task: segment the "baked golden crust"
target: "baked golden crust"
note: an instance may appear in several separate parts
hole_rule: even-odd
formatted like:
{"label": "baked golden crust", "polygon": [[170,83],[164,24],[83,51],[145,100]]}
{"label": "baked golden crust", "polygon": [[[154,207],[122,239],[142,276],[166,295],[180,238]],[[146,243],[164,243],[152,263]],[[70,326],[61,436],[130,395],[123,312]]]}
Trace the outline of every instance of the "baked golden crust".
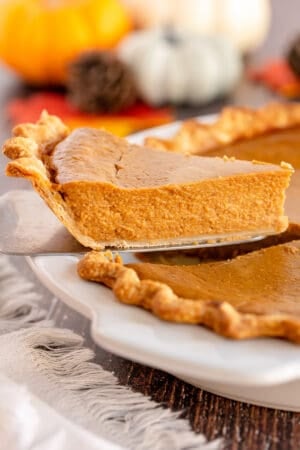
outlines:
{"label": "baked golden crust", "polygon": [[[206,295],[199,299],[196,294],[191,297],[178,295],[164,282],[154,281],[150,277],[142,280],[137,273],[137,265],[133,268],[124,266],[119,257],[114,260],[112,256],[97,252],[89,252],[78,264],[78,274],[85,280],[100,282],[111,288],[119,300],[123,303],[138,306],[150,311],[158,317],[164,320],[180,323],[205,325],[221,335],[236,339],[241,339],[265,336],[282,337],[300,344],[300,274],[299,270],[300,256],[300,240],[295,242],[263,250],[251,254],[251,258],[257,258],[257,265],[254,269],[260,279],[265,280],[261,273],[264,267],[265,257],[270,261],[261,299],[259,293],[254,293],[254,299],[243,299],[243,288],[239,293],[239,301],[222,301],[218,287],[216,299],[214,295],[214,287],[215,283],[211,285]],[[277,298],[269,304],[264,298],[265,291],[269,289],[269,281],[273,275],[272,264],[275,256],[282,265],[276,273],[283,277],[290,273],[285,268],[295,267],[285,283],[289,290],[289,297],[284,288],[277,290]],[[214,263],[195,266],[201,268],[202,275],[206,273],[211,277],[220,269],[223,275],[231,261],[224,263]],[[237,265],[241,264],[243,273],[248,265],[249,255],[237,257],[234,261],[234,275]],[[156,277],[163,268],[168,270],[168,266],[151,265],[154,269]],[[176,273],[172,265],[171,284],[176,285]],[[251,280],[246,282],[248,290],[253,288],[254,284]],[[147,264],[140,264],[142,274]],[[279,287],[277,278],[274,282],[274,289]],[[190,280],[185,278],[182,283],[187,285]],[[221,287],[224,280],[218,280]]]}
{"label": "baked golden crust", "polygon": [[227,146],[236,142],[251,139],[278,130],[282,130],[300,126],[300,104],[294,103],[273,103],[258,109],[231,107],[224,108],[214,123],[205,123],[194,120],[186,120],[172,139],[166,140],[148,136],[145,140],[145,144],[150,147],[187,154],[199,155],[210,151],[214,149],[225,149]]}
{"label": "baked golden crust", "polygon": [[7,165],[6,175],[28,178],[35,189],[75,238],[85,246],[100,250],[109,245],[119,247],[153,245],[170,243],[182,238],[189,240],[226,238],[230,235],[273,234],[285,230],[288,222],[283,210],[286,189],[293,171],[288,164],[275,165],[224,158],[216,158],[178,155],[136,146],[101,130],[79,129],[71,133],[58,118],[44,112],[37,124],[22,124],[13,130],[14,137],[4,143],[4,153],[14,160]]}
{"label": "baked golden crust", "polygon": [[65,138],[69,134],[69,130],[58,117],[49,115],[46,111],[43,111],[39,120],[35,123],[20,124],[13,129],[13,137],[7,140],[3,146],[3,153],[9,158],[13,160],[6,166],[6,175],[11,176],[25,178],[29,179],[35,189],[59,219],[80,242],[89,247],[84,235],[81,239],[76,222],[68,210],[63,197],[59,191],[59,186],[51,182],[51,175],[47,161],[54,147]]}

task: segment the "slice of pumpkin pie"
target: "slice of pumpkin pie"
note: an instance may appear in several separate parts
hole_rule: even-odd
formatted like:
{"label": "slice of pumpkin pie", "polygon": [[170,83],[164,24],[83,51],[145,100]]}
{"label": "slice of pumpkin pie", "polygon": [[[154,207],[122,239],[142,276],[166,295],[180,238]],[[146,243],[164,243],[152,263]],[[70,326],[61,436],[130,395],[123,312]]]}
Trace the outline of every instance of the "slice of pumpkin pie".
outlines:
{"label": "slice of pumpkin pie", "polygon": [[124,265],[118,256],[115,260],[109,255],[95,251],[87,254],[78,264],[78,273],[85,280],[100,282],[111,288],[119,300],[124,303],[142,307],[162,319],[173,322],[191,324],[202,324],[224,336],[239,339],[262,336],[272,336],[283,337],[300,344],[300,240],[260,250],[227,261],[206,263],[195,265],[175,265],[143,263]]}
{"label": "slice of pumpkin pie", "polygon": [[131,144],[102,130],[83,128],[70,132],[59,119],[44,112],[37,123],[19,125],[13,131],[13,137],[4,143],[4,153],[13,160],[7,166],[6,175],[27,178],[52,210],[79,242],[94,249],[101,249],[109,245],[123,247],[175,242],[179,239],[213,239],[238,234],[274,234],[285,230],[289,222],[284,214],[285,192],[293,170],[289,164],[274,165],[226,158],[189,156],[157,150]]}

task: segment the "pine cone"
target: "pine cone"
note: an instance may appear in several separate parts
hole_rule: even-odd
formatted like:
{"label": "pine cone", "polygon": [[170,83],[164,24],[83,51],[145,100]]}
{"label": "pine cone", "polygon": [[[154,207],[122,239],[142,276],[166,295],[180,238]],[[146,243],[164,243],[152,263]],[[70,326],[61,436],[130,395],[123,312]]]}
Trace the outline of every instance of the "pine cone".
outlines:
{"label": "pine cone", "polygon": [[293,71],[297,76],[300,76],[300,36],[298,36],[298,37],[291,45],[287,55],[287,60],[289,65]]}
{"label": "pine cone", "polygon": [[97,112],[117,112],[130,106],[137,100],[137,91],[133,76],[128,68],[114,56],[107,52],[94,51],[92,52],[84,53],[69,66],[67,82],[67,88],[69,92],[69,97],[71,102],[82,111],[94,113]]}

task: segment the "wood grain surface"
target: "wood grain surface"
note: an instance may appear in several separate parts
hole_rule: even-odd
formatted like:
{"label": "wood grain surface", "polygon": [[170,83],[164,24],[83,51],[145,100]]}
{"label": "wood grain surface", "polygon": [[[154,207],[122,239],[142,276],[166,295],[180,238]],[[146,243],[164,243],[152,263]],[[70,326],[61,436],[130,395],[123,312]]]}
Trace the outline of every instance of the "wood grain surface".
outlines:
{"label": "wood grain surface", "polygon": [[[108,353],[93,343],[89,331],[89,321],[70,309],[50,294],[35,278],[23,258],[12,258],[19,270],[35,283],[37,289],[41,294],[41,302],[48,312],[48,317],[52,319],[57,326],[71,329],[85,338],[85,344],[95,351],[95,361],[106,369],[115,373],[121,384],[127,385],[172,409],[181,412],[183,417],[188,418],[195,432],[201,432],[210,440],[220,436],[224,438],[224,450],[252,449],[257,450],[298,450],[300,446],[300,414],[258,407],[225,399],[194,387],[164,372],[140,365]],[[273,20],[269,36],[264,46],[252,57],[252,61],[261,61],[267,56],[276,56],[284,51],[289,40],[300,28],[298,11],[300,7],[299,0],[273,0]],[[186,117],[201,113],[216,112],[225,102],[241,105],[257,106],[273,98],[264,88],[254,86],[243,80],[232,97],[222,104],[218,103],[199,110],[182,109],[178,111],[179,117]],[[23,89],[17,78],[5,69],[0,68],[0,144],[8,135],[10,127],[5,115],[5,106],[7,99],[15,95]],[[6,178],[0,174],[0,194],[12,189],[21,189],[28,188],[26,182]],[[4,158],[0,155],[0,170],[2,175],[5,164]]]}

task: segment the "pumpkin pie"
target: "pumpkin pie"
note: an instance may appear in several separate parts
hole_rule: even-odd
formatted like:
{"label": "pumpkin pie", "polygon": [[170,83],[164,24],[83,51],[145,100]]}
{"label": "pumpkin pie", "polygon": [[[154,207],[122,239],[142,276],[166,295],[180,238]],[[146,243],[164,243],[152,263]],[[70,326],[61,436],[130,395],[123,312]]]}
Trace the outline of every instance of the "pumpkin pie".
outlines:
{"label": "pumpkin pie", "polygon": [[223,336],[238,339],[262,336],[272,336],[283,337],[300,344],[300,240],[272,247],[247,254],[228,261],[216,262],[195,265],[177,266],[146,263],[123,265],[120,258],[113,259],[111,255],[93,251],[87,254],[78,264],[78,273],[83,279],[99,282],[111,288],[119,300],[124,303],[142,307],[164,320],[180,323],[205,325]]}
{"label": "pumpkin pie", "polygon": [[101,249],[107,245],[121,246],[167,243],[181,239],[218,238],[236,234],[262,233],[267,234],[278,233],[286,229],[288,222],[283,210],[285,193],[293,169],[287,164],[275,165],[237,160],[233,158],[188,156],[130,144],[126,141],[101,130],[82,128],[70,132],[60,119],[44,112],[37,123],[19,125],[13,131],[14,136],[4,144],[4,153],[13,160],[7,166],[6,175],[27,178],[52,210],[79,242],[94,249]]}

